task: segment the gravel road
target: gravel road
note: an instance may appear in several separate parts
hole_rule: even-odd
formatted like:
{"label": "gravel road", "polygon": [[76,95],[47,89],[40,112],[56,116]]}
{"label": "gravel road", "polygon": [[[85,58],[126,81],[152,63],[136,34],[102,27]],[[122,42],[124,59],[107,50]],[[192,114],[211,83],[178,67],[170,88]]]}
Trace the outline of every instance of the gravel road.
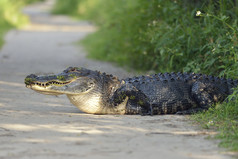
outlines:
{"label": "gravel road", "polygon": [[161,116],[141,116],[99,115],[86,114],[81,112],[69,102],[65,96],[58,96],[60,97],[42,95],[25,88],[24,81],[25,76],[31,73],[40,73],[44,72],[51,73],[57,73],[70,66],[74,66],[85,67],[98,70],[116,75],[121,78],[132,75],[124,70],[108,63],[87,59],[85,53],[81,47],[74,43],[96,29],[86,22],[77,22],[63,16],[52,16],[48,12],[52,5],[53,1],[49,0],[48,1],[28,6],[23,11],[30,16],[31,24],[20,30],[13,30],[8,33],[5,38],[6,42],[0,52],[0,144],[0,159],[61,159],[82,158],[86,159],[91,158],[103,159],[112,158],[132,158],[181,159],[227,159],[231,157],[226,154],[224,150],[217,147],[217,141],[205,139],[211,133],[199,129],[190,122],[186,116],[167,115]]}

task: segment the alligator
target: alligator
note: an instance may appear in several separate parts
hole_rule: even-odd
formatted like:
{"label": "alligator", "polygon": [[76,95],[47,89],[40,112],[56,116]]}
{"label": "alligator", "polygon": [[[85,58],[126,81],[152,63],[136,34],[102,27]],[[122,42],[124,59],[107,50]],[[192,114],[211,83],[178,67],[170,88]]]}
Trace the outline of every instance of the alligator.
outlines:
{"label": "alligator", "polygon": [[232,94],[233,90],[238,84],[238,80],[220,78],[208,75],[192,73],[173,73],[160,73],[152,75],[138,76],[132,78],[120,79],[112,75],[91,70],[85,68],[69,67],[61,73],[49,75],[39,75],[31,74],[26,77],[25,80],[26,87],[31,89],[39,93],[49,95],[59,95],[66,94],[72,104],[79,108],[82,111],[86,113],[97,114],[138,114],[145,115],[168,114],[190,114],[206,110],[216,103],[224,101],[228,95]]}

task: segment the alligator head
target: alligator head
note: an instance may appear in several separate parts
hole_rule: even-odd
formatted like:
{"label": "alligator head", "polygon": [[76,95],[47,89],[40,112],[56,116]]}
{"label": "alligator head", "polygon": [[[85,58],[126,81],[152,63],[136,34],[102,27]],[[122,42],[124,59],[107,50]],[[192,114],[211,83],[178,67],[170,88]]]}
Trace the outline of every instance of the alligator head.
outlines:
{"label": "alligator head", "polygon": [[49,95],[59,95],[66,94],[70,101],[81,110],[86,113],[101,114],[116,114],[114,113],[120,114],[125,112],[125,107],[126,101],[121,104],[121,105],[116,107],[112,104],[110,99],[115,90],[120,86],[120,81],[116,78],[111,75],[108,75],[104,73],[102,75],[99,71],[94,71],[83,68],[69,67],[61,73],[53,75],[40,75],[38,76],[34,74],[28,75],[25,80],[26,87],[31,89],[39,93]]}
{"label": "alligator head", "polygon": [[90,78],[90,76],[92,76],[91,70],[88,70],[83,68],[69,67],[69,68],[65,70],[61,73],[54,75],[42,75],[38,76],[34,74],[28,75],[25,79],[25,83],[27,88],[30,88],[35,91],[39,93],[50,95],[55,95],[68,94],[72,95],[77,94],[84,93],[88,91],[94,87],[95,83],[95,78]]}

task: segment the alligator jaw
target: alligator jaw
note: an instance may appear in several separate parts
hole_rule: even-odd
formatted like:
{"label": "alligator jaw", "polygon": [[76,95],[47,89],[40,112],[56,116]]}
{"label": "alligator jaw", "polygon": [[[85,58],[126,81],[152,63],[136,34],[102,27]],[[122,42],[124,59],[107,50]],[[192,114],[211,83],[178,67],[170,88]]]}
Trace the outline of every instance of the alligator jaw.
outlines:
{"label": "alligator jaw", "polygon": [[64,86],[72,82],[73,82],[73,80],[69,81],[62,82],[60,81],[54,81],[54,80],[46,82],[32,81],[31,83],[27,82],[29,81],[26,77],[25,81],[26,87],[29,88],[35,88],[33,87],[40,88],[45,88],[49,87],[53,85],[57,86],[61,87],[59,86]]}
{"label": "alligator jaw", "polygon": [[85,70],[73,68],[69,68],[58,74],[48,75],[40,75],[38,76],[34,74],[28,75],[25,79],[25,81],[26,87],[43,94],[53,95],[66,94],[70,94],[74,95],[84,93],[86,93],[94,87],[96,83],[96,79],[86,76],[91,74],[89,74],[89,70],[83,69]]}
{"label": "alligator jaw", "polygon": [[[47,95],[59,95],[64,94],[56,91],[54,91],[50,90],[50,92],[47,88],[47,87],[44,87],[36,85],[26,85],[26,87],[31,89],[39,93]],[[49,87],[51,86],[47,86]]]}
{"label": "alligator jaw", "polygon": [[74,81],[75,81],[75,79],[71,79],[66,81],[64,80],[60,80],[59,81],[58,76],[54,75],[50,76],[37,76],[33,74],[26,76],[25,81],[26,87],[31,89],[39,93],[49,95],[58,95],[65,94],[61,92],[63,91],[53,89],[51,88],[64,87]]}

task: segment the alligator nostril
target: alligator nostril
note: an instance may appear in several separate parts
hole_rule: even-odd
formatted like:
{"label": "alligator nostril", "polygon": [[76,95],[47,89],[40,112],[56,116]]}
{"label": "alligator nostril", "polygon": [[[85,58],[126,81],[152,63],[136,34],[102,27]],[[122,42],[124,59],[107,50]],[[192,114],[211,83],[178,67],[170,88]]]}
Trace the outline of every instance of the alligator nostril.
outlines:
{"label": "alligator nostril", "polygon": [[37,76],[35,74],[31,74],[26,77],[27,78],[31,78],[35,79]]}

